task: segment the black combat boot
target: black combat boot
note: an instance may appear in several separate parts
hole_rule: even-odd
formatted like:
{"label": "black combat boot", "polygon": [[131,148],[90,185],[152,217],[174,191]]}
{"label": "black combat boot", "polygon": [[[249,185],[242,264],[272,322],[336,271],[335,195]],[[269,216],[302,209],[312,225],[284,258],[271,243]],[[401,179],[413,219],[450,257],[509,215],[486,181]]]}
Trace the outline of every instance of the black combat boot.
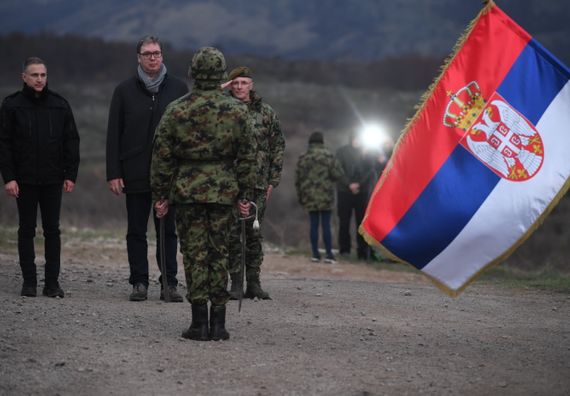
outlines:
{"label": "black combat boot", "polygon": [[226,340],[230,338],[230,334],[228,332],[225,328],[226,305],[213,305],[212,303],[210,310],[210,339],[216,341],[222,340]]}
{"label": "black combat boot", "polygon": [[239,298],[239,294],[244,292],[243,291],[243,279],[240,273],[235,273],[237,274],[230,274],[231,280],[231,288],[229,292],[230,296],[230,300],[238,300]]}
{"label": "black combat boot", "polygon": [[192,322],[190,327],[186,331],[182,333],[182,337],[184,338],[201,341],[209,341],[208,322],[208,311],[207,304],[192,304]]}
{"label": "black combat boot", "polygon": [[266,300],[272,300],[268,293],[264,291],[261,287],[260,282],[259,273],[247,273],[247,286],[246,291],[244,297],[252,299],[256,298]]}

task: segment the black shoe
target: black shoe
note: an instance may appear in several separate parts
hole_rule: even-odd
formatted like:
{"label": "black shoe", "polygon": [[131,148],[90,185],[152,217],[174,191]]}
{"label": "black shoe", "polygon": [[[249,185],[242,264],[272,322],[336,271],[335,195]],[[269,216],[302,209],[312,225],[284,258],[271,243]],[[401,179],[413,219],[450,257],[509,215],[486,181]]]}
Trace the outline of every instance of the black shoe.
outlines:
{"label": "black shoe", "polygon": [[143,301],[147,300],[147,288],[144,284],[140,283],[138,283],[133,286],[133,290],[129,297],[130,302],[131,301]]}
{"label": "black shoe", "polygon": [[200,341],[210,341],[208,323],[208,311],[207,304],[192,304],[192,322],[190,327],[181,335],[183,338]]}
{"label": "black shoe", "polygon": [[37,295],[37,286],[30,286],[24,285],[21,290],[21,296],[30,297],[36,297]]}
{"label": "black shoe", "polygon": [[[175,286],[169,286],[168,289],[168,293],[170,298],[170,302],[183,302],[183,298],[177,291],[177,287]],[[162,289],[160,295],[160,300],[164,300],[164,292]]]}
{"label": "black shoe", "polygon": [[58,283],[56,283],[52,285],[48,285],[44,286],[42,294],[45,296],[53,298],[57,297],[64,298],[64,292],[61,288]]}
{"label": "black shoe", "polygon": [[229,332],[225,328],[226,305],[211,305],[210,312],[210,339],[216,341],[222,340],[226,340],[230,338]]}

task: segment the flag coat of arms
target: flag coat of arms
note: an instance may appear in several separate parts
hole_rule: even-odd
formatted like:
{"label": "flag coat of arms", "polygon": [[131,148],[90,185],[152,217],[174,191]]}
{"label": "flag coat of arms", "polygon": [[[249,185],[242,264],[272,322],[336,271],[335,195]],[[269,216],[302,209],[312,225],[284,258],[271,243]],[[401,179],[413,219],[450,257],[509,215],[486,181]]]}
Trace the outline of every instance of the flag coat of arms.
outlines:
{"label": "flag coat of arms", "polygon": [[396,260],[410,264],[420,270],[449,295],[456,296],[485,269],[504,260],[534,231],[568,189],[570,168],[570,71],[491,1],[472,23],[438,78],[426,94],[417,112],[402,133],[390,162],[372,194],[360,231],[368,242]]}

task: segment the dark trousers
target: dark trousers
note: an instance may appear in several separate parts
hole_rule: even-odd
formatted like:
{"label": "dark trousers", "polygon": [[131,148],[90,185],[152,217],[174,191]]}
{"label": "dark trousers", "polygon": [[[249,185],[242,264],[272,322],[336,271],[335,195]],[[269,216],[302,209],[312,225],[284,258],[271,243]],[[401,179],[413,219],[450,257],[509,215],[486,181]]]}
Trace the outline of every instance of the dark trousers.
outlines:
{"label": "dark trousers", "polygon": [[[154,224],[157,238],[156,258],[158,267],[160,271],[160,231],[159,233],[160,221],[155,216],[151,194],[150,192],[147,193],[130,193],[126,194],[126,203],[128,222],[127,239],[127,248],[130,271],[129,283],[133,285],[141,283],[148,287],[149,281],[147,231],[149,216],[152,208]],[[175,208],[171,206],[165,219],[165,251],[166,255],[165,259],[168,286],[177,286],[178,282],[176,277],[177,273],[177,262],[176,258],[177,250],[177,237],[175,229]]]}
{"label": "dark trousers", "polygon": [[45,242],[44,246],[45,268],[45,285],[52,285],[57,284],[60,271],[60,253],[61,249],[59,224],[62,195],[62,184],[38,185],[20,184],[17,202],[19,219],[18,240],[18,250],[24,285],[29,286],[37,286],[34,239],[37,222],[37,209],[40,208],[43,232]]}
{"label": "dark trousers", "polygon": [[361,193],[357,194],[353,194],[350,192],[338,192],[337,197],[339,224],[339,250],[340,254],[349,254],[351,251],[351,236],[350,229],[352,214],[354,210],[356,227],[357,253],[359,259],[367,259],[369,255],[369,248],[362,236],[358,232],[358,228],[363,220],[368,200],[368,194]]}
{"label": "dark trousers", "polygon": [[319,225],[321,225],[323,238],[327,257],[332,257],[332,242],[330,220],[331,222],[331,211],[309,211],[310,219],[310,237],[313,257],[320,258],[318,247],[319,239]]}

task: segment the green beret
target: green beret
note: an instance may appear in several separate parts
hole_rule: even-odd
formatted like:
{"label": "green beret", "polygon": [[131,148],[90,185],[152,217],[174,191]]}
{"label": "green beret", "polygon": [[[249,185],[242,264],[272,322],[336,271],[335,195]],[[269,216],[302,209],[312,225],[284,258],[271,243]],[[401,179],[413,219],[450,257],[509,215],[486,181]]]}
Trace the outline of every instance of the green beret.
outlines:
{"label": "green beret", "polygon": [[229,74],[228,79],[232,80],[238,77],[242,77],[253,78],[251,71],[248,67],[244,66],[240,66],[233,69]]}

